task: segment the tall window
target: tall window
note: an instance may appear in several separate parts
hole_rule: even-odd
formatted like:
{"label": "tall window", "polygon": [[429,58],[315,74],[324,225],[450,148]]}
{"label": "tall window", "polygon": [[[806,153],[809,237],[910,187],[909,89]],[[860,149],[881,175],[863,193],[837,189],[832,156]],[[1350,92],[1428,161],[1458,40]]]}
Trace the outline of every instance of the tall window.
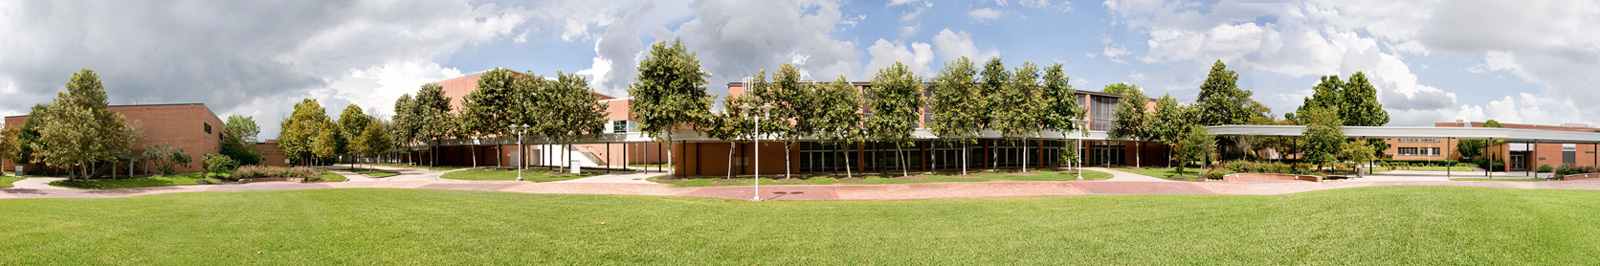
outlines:
{"label": "tall window", "polygon": [[1112,130],[1114,117],[1114,109],[1118,104],[1118,98],[1108,97],[1097,97],[1091,96],[1093,102],[1090,107],[1090,130],[1097,131],[1108,131]]}
{"label": "tall window", "polygon": [[203,127],[205,133],[210,134],[212,131],[212,127],[208,124],[210,123],[203,123],[204,127],[204,129]]}
{"label": "tall window", "polygon": [[1415,147],[1399,147],[1398,150],[1399,155],[1419,155],[1419,148]]}
{"label": "tall window", "polygon": [[1576,144],[1562,144],[1562,160],[1563,164],[1576,164]]}

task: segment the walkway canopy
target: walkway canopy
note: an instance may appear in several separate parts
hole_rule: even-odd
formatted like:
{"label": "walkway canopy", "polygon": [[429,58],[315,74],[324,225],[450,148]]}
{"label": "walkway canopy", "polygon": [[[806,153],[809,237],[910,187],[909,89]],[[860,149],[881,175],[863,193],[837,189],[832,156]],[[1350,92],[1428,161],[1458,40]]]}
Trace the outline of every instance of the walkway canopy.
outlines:
{"label": "walkway canopy", "polygon": [[[1399,138],[1403,137],[1473,139],[1490,139],[1517,142],[1600,143],[1600,133],[1501,128],[1465,127],[1402,127],[1380,126],[1344,126],[1343,133],[1349,137],[1382,138]],[[1207,127],[1210,134],[1220,136],[1301,136],[1305,126],[1277,125],[1223,125]]]}

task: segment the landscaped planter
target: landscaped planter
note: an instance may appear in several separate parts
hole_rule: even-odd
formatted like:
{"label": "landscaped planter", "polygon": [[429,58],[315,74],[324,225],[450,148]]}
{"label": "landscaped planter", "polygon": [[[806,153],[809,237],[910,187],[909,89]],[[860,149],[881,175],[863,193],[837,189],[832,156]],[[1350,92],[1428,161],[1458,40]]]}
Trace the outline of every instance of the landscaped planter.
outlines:
{"label": "landscaped planter", "polygon": [[1323,178],[1318,176],[1302,175],[1279,174],[1259,173],[1236,173],[1223,176],[1223,180],[1226,182],[1257,181],[1298,181],[1321,182]]}
{"label": "landscaped planter", "polygon": [[303,183],[306,181],[302,178],[254,178],[250,179],[240,179],[237,184],[243,184],[259,182],[286,182]]}
{"label": "landscaped planter", "polygon": [[1576,180],[1592,178],[1600,178],[1600,173],[1587,173],[1585,174],[1579,174],[1567,175],[1562,178],[1562,180]]}

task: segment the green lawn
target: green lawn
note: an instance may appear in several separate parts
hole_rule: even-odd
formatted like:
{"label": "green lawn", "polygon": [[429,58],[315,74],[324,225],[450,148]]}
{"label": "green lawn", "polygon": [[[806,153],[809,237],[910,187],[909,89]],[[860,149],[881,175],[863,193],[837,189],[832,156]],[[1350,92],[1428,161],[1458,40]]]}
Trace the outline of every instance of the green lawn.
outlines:
{"label": "green lawn", "polygon": [[342,175],[334,173],[329,171],[323,170],[318,177],[321,181],[326,182],[341,182],[346,181],[349,179]]}
{"label": "green lawn", "polygon": [[136,178],[108,179],[70,180],[62,180],[51,182],[51,186],[85,189],[108,189],[162,186],[193,185],[200,180],[205,180],[216,183],[221,181],[213,177],[220,176],[227,176],[227,174],[212,174],[213,178],[202,178],[203,173],[190,173],[176,174],[168,176],[160,176]]}
{"label": "green lawn", "polygon": [[1390,186],[1342,189],[1273,196],[1185,195],[1115,195],[888,201],[747,201],[704,198],[592,195],[544,195],[495,192],[388,189],[349,189],[184,193],[108,199],[0,199],[0,225],[0,265],[196,265],[222,261],[242,265],[396,264],[415,265],[612,265],[653,264],[692,265],[1266,265],[1593,265],[1600,238],[1600,191],[1532,190],[1440,186]]}
{"label": "green lawn", "polygon": [[[1111,168],[1114,170],[1132,173],[1154,177],[1172,179],[1171,177],[1179,175],[1179,173],[1176,168],[1160,168],[1154,167],[1142,168],[1120,167],[1118,168]],[[1193,177],[1199,175],[1200,168],[1185,168],[1181,175],[1186,176]],[[1191,181],[1195,179],[1189,178],[1184,180]]]}
{"label": "green lawn", "polygon": [[377,177],[379,178],[392,176],[400,174],[398,171],[378,169],[359,169],[350,171],[372,177]]}
{"label": "green lawn", "polygon": [[[439,177],[445,179],[483,181],[514,181],[518,176],[516,171],[508,170],[486,169],[474,169],[447,173]],[[587,173],[575,175],[563,174],[566,172],[557,172],[545,170],[530,170],[523,171],[522,176],[524,181],[535,182],[548,182],[569,180],[598,175]]]}
{"label": "green lawn", "polygon": [[1533,182],[1544,181],[1544,178],[1522,178],[1517,178],[1451,178],[1448,180],[1455,181],[1493,181],[1516,182]]}
{"label": "green lawn", "polygon": [[24,177],[6,176],[0,178],[0,188],[10,188],[14,186],[13,183],[20,180],[25,179]]}
{"label": "green lawn", "polygon": [[[800,182],[775,182],[769,176],[779,178],[783,175],[764,175],[761,179],[762,184],[771,185],[819,185],[842,184],[899,184],[922,183],[951,182],[1021,181],[1068,181],[1075,180],[1076,175],[1046,171],[1029,171],[1038,175],[1016,175],[1008,173],[984,172],[968,172],[979,177],[973,178],[967,178],[953,177],[946,175],[929,174],[919,175],[925,178],[918,180],[902,180],[892,179],[901,175],[855,175],[867,179],[858,181],[841,181],[837,179],[845,176],[824,176],[804,177]],[[677,187],[737,186],[745,186],[754,185],[754,181],[750,177],[735,178],[739,182],[723,183],[712,183],[725,178],[711,177],[683,180],[672,179],[668,180],[649,179],[653,182],[672,184]],[[1083,176],[1085,180],[1100,180],[1112,178],[1111,174],[1089,170],[1085,170]]]}

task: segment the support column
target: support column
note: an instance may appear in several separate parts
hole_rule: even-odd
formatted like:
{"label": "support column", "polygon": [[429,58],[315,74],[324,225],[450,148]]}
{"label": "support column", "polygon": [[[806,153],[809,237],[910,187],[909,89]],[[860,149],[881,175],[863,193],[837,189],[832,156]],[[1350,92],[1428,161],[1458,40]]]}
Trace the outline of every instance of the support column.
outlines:
{"label": "support column", "polygon": [[[1445,143],[1445,158],[1448,162],[1449,147],[1451,143],[1455,142],[1455,138],[1448,138]],[[1447,173],[1447,178],[1451,178],[1451,170],[1455,164],[1448,164],[1446,165]],[[1459,159],[1458,161],[1457,165],[1458,163],[1459,165]]]}

